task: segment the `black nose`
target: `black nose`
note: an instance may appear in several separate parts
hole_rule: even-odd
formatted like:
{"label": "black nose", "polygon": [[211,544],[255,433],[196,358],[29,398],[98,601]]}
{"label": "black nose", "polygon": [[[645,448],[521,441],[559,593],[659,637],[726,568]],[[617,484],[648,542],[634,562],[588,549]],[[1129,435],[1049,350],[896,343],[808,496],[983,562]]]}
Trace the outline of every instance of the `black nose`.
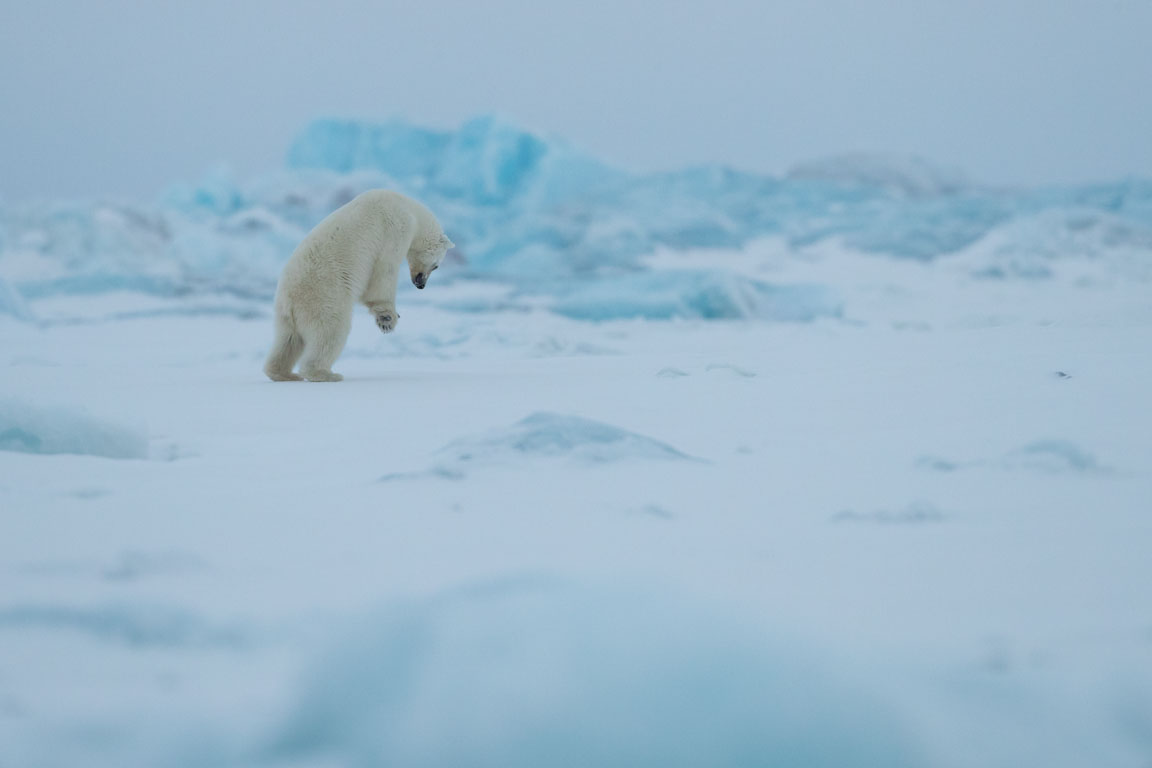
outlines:
{"label": "black nose", "polygon": [[412,280],[415,286],[419,289],[424,289],[427,279],[427,275],[424,273],[419,273],[413,277]]}

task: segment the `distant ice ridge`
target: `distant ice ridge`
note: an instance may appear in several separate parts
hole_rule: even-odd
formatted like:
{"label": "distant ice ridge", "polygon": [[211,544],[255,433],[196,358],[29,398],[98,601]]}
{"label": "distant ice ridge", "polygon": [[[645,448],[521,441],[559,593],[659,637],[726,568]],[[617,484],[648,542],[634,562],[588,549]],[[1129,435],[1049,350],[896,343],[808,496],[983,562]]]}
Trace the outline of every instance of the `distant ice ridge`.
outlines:
{"label": "distant ice ridge", "polygon": [[678,317],[702,317],[714,319],[755,319],[794,322],[806,322],[822,317],[840,317],[841,307],[836,296],[826,287],[818,285],[795,285],[779,286],[720,271],[678,270],[664,270],[655,272],[630,274],[616,279],[578,284],[568,292],[560,295],[552,307],[557,313],[577,319],[592,320],[609,320],[641,316],[653,319],[668,319]]}
{"label": "distant ice ridge", "polygon": [[666,317],[805,319],[836,312],[825,295],[802,309],[799,304],[817,297],[807,288],[764,284],[718,269],[696,283],[685,275],[665,278],[643,261],[654,249],[737,248],[758,237],[777,236],[796,248],[832,238],[853,249],[907,259],[932,260],[989,240],[990,256],[972,270],[985,278],[1044,278],[1055,261],[1071,258],[1117,258],[1125,275],[1152,280],[1152,180],[1129,180],[1110,184],[1030,190],[997,190],[980,187],[922,160],[853,155],[802,164],[782,178],[712,167],[639,175],[608,167],[558,139],[540,137],[496,118],[482,116],[453,131],[434,130],[397,120],[381,123],[321,119],[308,126],[290,148],[286,171],[241,183],[223,169],[212,170],[198,184],[175,186],[156,204],[61,203],[0,208],[0,287],[0,312],[27,319],[32,313],[23,302],[45,297],[129,289],[160,295],[222,293],[265,301],[272,295],[280,268],[304,234],[324,216],[366,188],[389,187],[421,199],[435,211],[454,240],[463,263],[443,275],[503,282],[557,310],[578,318]]}
{"label": "distant ice ridge", "polygon": [[971,185],[958,170],[942,168],[919,157],[911,157],[857,153],[853,153],[809,161],[793,167],[787,174],[790,179],[834,182],[849,185],[880,188],[910,197],[926,197],[959,194]]}

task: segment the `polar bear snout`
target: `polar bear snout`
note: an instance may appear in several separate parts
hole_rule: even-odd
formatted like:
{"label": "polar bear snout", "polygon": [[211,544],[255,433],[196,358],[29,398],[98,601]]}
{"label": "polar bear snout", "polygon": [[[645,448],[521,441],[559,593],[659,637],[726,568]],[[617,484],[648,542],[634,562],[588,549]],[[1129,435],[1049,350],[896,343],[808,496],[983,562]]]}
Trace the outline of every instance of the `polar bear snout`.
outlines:
{"label": "polar bear snout", "polygon": [[423,271],[412,276],[412,283],[419,289],[424,289],[426,284],[428,275]]}

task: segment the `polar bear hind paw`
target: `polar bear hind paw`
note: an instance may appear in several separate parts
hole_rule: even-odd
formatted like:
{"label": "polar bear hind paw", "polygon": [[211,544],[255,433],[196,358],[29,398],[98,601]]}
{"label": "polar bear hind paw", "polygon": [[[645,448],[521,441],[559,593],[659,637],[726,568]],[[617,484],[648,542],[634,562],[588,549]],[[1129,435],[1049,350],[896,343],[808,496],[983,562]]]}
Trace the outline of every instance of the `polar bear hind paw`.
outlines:
{"label": "polar bear hind paw", "polygon": [[306,370],[302,372],[305,379],[312,382],[337,382],[342,381],[344,377],[340,373],[335,373],[329,370]]}
{"label": "polar bear hind paw", "polygon": [[273,381],[304,381],[303,377],[290,371],[286,372],[269,369],[265,369],[265,372],[269,379]]}

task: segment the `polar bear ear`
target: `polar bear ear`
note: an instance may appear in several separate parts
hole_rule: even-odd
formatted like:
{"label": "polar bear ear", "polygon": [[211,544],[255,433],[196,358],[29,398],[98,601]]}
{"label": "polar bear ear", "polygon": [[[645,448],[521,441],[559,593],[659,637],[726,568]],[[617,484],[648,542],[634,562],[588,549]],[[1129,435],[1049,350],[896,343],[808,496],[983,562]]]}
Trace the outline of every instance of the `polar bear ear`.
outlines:
{"label": "polar bear ear", "polygon": [[446,235],[441,235],[440,242],[443,246],[446,251],[456,246]]}

